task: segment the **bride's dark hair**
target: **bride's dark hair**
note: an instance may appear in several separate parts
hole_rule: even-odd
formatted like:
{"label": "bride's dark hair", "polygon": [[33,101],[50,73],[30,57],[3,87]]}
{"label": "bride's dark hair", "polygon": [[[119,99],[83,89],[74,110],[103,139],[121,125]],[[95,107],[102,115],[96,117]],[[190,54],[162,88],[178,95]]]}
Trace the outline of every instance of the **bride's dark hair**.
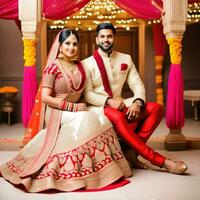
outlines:
{"label": "bride's dark hair", "polygon": [[60,33],[59,38],[59,43],[62,44],[71,34],[75,35],[76,38],[79,43],[79,37],[77,32],[73,30],[69,29],[65,29]]}

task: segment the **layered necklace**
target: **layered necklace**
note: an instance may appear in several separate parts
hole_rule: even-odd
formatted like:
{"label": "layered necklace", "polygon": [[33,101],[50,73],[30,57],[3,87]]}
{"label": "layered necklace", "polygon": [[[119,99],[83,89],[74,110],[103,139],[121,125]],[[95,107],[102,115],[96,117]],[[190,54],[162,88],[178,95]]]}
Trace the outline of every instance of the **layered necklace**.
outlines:
{"label": "layered necklace", "polygon": [[67,70],[73,73],[74,72],[76,68],[76,64],[72,61],[73,62],[66,62],[65,60],[61,59],[59,59],[59,61],[64,70]]}

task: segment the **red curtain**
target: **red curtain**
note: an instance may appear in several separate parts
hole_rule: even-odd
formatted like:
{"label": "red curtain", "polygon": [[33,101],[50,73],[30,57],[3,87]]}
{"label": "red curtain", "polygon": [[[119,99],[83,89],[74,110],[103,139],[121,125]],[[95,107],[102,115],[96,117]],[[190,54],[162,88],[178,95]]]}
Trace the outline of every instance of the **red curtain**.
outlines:
{"label": "red curtain", "polygon": [[200,0],[188,0],[188,3],[195,3],[196,1],[196,3],[200,2]]}
{"label": "red curtain", "polygon": [[163,79],[162,72],[163,66],[163,62],[165,50],[166,44],[167,44],[165,36],[163,33],[163,27],[161,23],[157,24],[153,24],[153,37],[155,52],[155,74],[156,92],[156,102],[162,105],[164,105]]}
{"label": "red curtain", "polygon": [[163,33],[163,27],[161,23],[157,23],[159,24],[153,24],[153,38],[155,51],[155,55],[158,56],[164,56],[166,44],[167,44],[165,36]]}

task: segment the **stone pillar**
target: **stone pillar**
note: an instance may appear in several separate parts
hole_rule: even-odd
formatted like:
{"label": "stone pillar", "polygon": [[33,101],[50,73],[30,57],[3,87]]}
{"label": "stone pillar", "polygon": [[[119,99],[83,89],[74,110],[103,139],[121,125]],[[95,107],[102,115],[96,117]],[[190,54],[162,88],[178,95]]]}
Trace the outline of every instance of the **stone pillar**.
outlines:
{"label": "stone pillar", "polygon": [[[165,34],[167,39],[172,39],[181,38],[181,40],[186,29],[187,13],[187,0],[163,0],[163,12],[162,19],[164,34]],[[165,141],[165,148],[168,150],[185,150],[187,147],[187,142],[185,137],[182,133],[181,130],[181,126],[180,128],[173,129],[175,128],[169,128],[169,134],[166,136]]]}
{"label": "stone pillar", "polygon": [[36,30],[38,29],[39,23],[41,20],[41,0],[18,0],[19,18],[19,19],[21,22],[21,26],[23,37],[23,38],[30,39],[36,39]]}
{"label": "stone pillar", "polygon": [[182,36],[186,29],[187,15],[187,6],[188,8],[187,0],[163,0],[163,6],[162,21],[164,34],[166,35],[166,38],[177,37]]}
{"label": "stone pillar", "polygon": [[23,56],[24,60],[24,69],[22,95],[22,121],[24,125],[24,127],[27,127],[31,114],[34,103],[35,98],[37,91],[38,84],[37,84],[36,61],[36,49],[37,37],[36,37],[39,26],[39,22],[41,21],[41,0],[19,0],[18,3],[19,15],[19,19],[21,22],[21,27],[23,38],[24,52]]}

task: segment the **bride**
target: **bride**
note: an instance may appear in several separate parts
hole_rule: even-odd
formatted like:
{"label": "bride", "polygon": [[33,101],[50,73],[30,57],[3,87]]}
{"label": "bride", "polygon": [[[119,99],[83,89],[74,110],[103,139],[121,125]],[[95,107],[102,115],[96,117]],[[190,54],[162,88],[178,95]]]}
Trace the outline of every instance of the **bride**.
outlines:
{"label": "bride", "polygon": [[38,192],[50,189],[55,189],[63,191],[72,191],[82,189],[106,189],[116,187],[115,182],[119,186],[129,183],[122,178],[131,176],[131,171],[127,162],[122,152],[112,125],[104,116],[92,111],[88,111],[85,103],[81,102],[80,99],[85,83],[85,72],[80,62],[74,61],[77,54],[79,39],[77,33],[69,29],[63,29],[57,36],[52,46],[44,72],[41,86],[38,93],[42,95],[42,103],[36,99],[36,106],[42,105],[40,111],[36,113],[34,109],[32,115],[36,116],[31,124],[38,129],[39,124],[36,119],[40,114],[40,124],[42,124],[42,128],[31,141],[27,143],[17,156],[0,167],[0,173],[2,177],[13,184],[17,185],[22,184],[28,192]]}

